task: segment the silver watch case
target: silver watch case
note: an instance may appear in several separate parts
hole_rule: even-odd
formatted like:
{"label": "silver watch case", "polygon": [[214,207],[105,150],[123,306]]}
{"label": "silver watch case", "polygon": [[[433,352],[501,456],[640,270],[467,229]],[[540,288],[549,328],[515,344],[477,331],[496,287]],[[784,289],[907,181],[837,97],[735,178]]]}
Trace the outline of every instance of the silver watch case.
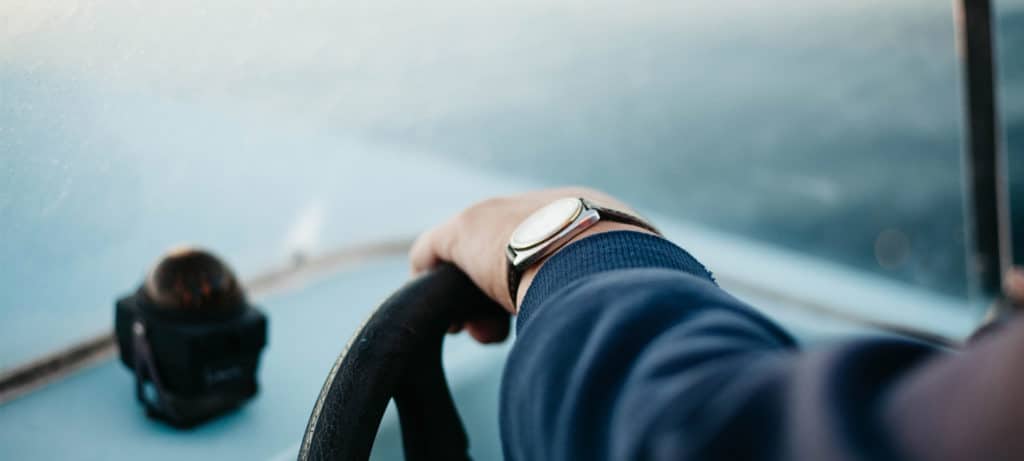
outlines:
{"label": "silver watch case", "polygon": [[600,209],[587,201],[586,199],[580,198],[583,208],[575,219],[560,231],[551,237],[531,248],[517,250],[508,244],[506,248],[506,255],[513,268],[517,271],[521,271],[543,258],[556,251],[582,232],[596,224],[601,220]]}

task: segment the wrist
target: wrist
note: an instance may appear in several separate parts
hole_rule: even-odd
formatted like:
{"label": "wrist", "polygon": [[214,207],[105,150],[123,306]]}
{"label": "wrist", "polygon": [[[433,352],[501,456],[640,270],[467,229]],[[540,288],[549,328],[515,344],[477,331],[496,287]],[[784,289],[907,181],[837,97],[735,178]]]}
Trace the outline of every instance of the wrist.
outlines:
{"label": "wrist", "polygon": [[531,266],[523,272],[518,289],[516,299],[516,304],[514,312],[518,312],[519,307],[525,297],[525,295],[540,269],[547,261],[551,257],[557,254],[563,249],[573,243],[591,236],[607,232],[616,231],[631,231],[654,235],[658,234],[639,226],[611,221],[602,221],[585,230],[570,240],[558,250]]}

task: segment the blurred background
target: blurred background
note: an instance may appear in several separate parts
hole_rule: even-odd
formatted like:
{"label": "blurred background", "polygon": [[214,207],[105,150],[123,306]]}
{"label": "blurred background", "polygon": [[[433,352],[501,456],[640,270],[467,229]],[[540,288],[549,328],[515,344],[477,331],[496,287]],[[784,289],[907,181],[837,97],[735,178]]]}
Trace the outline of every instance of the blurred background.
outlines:
{"label": "blurred background", "polygon": [[[846,289],[814,296],[860,305],[896,290],[914,300],[901,307],[875,306],[875,317],[898,323],[926,322],[939,309],[975,309],[965,255],[961,67],[957,57],[952,3],[928,0],[636,1],[279,1],[2,0],[0,9],[0,371],[109,328],[113,297],[133,289],[155,257],[172,244],[195,242],[221,253],[244,278],[330,249],[406,239],[478,199],[549,185],[576,183],[602,188],[630,202],[671,230],[679,242],[728,278],[732,269],[749,281],[801,275],[778,267],[803,267]],[[995,1],[1000,110],[1009,158],[1018,262],[1024,244],[1024,67],[1024,0]],[[321,301],[277,300],[271,319],[294,314],[302,305],[364,298],[340,330],[352,331],[369,307],[406,278],[403,257],[396,255],[305,290],[337,293],[338,299],[302,292]],[[314,389],[348,335],[337,334],[309,373]],[[297,339],[279,330],[272,333],[271,348]]]}

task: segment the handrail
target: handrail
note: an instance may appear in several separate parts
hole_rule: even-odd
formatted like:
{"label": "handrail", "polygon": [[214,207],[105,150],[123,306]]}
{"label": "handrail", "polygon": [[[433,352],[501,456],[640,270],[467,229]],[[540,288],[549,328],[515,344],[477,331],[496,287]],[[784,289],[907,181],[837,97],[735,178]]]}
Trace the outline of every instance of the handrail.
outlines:
{"label": "handrail", "polygon": [[[108,330],[0,373],[0,405],[96,364],[101,363],[116,356],[116,341],[112,331]],[[411,244],[411,239],[396,239],[342,247],[313,256],[298,254],[294,255],[291,263],[259,273],[243,282],[247,292],[254,297],[264,297],[270,294],[287,290],[310,278],[328,274],[339,268],[386,256],[404,255]]]}

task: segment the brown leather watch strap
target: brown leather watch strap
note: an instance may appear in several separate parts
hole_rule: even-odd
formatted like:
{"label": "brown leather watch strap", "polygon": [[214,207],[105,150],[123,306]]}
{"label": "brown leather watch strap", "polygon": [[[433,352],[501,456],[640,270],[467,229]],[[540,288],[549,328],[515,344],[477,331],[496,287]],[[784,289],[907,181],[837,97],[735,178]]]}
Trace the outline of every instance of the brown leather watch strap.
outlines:
{"label": "brown leather watch strap", "polygon": [[613,209],[600,207],[586,200],[587,206],[598,211],[602,221],[609,221],[632,225],[639,227],[652,232],[658,235],[662,235],[659,230],[645,220],[639,217]]}
{"label": "brown leather watch strap", "polygon": [[[652,232],[661,236],[661,232],[645,220],[636,216],[616,210],[602,207],[584,199],[582,199],[586,207],[598,211],[600,217],[600,221],[605,221],[616,222],[636,226]],[[513,309],[518,311],[517,304],[518,290],[521,280],[523,271],[517,270],[510,260],[506,266],[508,288],[512,302]]]}

